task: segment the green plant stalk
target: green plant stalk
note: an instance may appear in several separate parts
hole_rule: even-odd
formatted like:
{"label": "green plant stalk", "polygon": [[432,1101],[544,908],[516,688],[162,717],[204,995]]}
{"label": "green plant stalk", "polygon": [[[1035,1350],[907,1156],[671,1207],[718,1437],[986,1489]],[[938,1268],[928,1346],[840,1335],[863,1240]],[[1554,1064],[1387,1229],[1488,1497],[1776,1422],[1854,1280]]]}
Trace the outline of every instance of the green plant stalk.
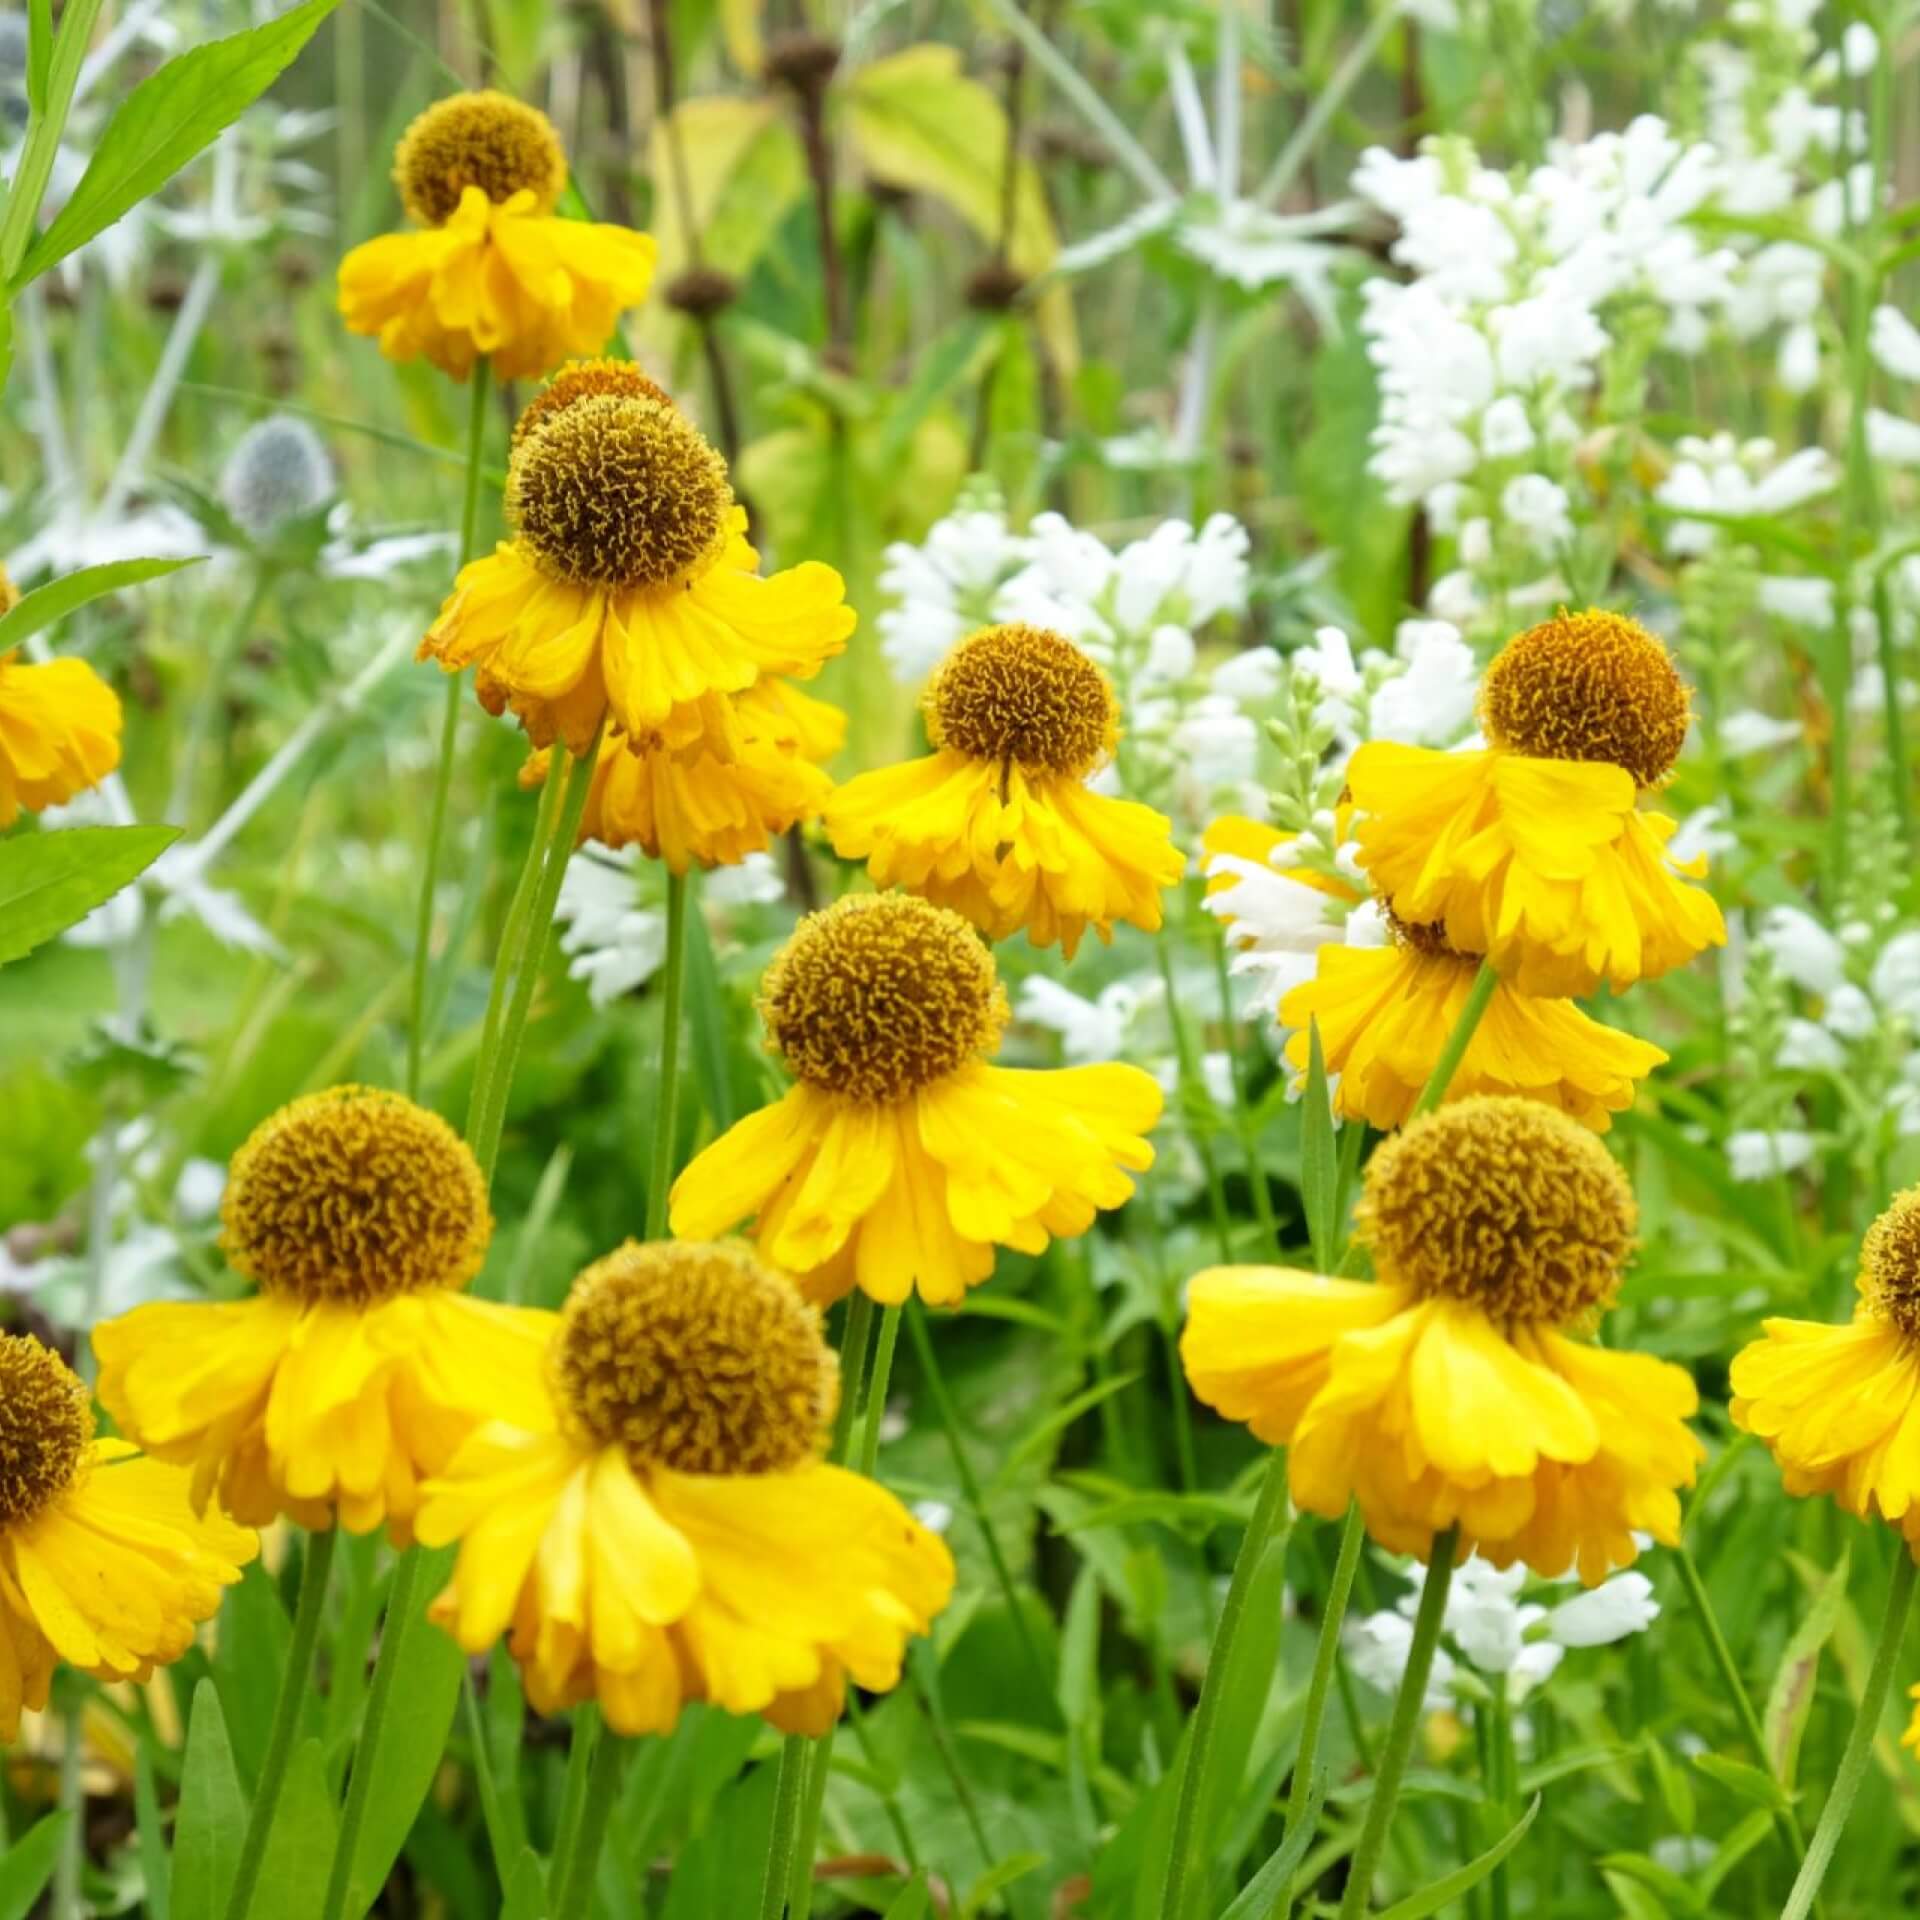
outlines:
{"label": "green plant stalk", "polygon": [[[426,843],[412,963],[407,1071],[408,1097],[418,1096],[422,1074],[433,918],[465,678],[463,673],[449,676],[445,694],[439,754]],[[480,484],[490,382],[490,362],[482,358],[473,368],[459,558],[461,568],[472,558],[477,539]]]}
{"label": "green plant stalk", "polygon": [[[1235,1111],[1236,1129],[1240,1138],[1256,1218],[1266,1241],[1278,1251],[1279,1232],[1266,1177],[1260,1159],[1258,1129],[1252,1109],[1245,1048],[1235,1044],[1230,1052],[1236,1096]],[[1236,1026],[1224,937],[1215,936],[1212,943],[1222,1017],[1231,1035]]]}
{"label": "green plant stalk", "polygon": [[[1705,1584],[1691,1550],[1683,1540],[1673,1556],[1710,1654],[1758,1766],[1772,1778],[1774,1774],[1761,1721],[1729,1645],[1715,1615]],[[1777,1810],[1775,1824],[1784,1845],[1796,1864],[1805,1862],[1807,1846],[1795,1812],[1789,1807]]]}
{"label": "green plant stalk", "polygon": [[1257,1500],[1237,1554],[1207,1662],[1176,1797],[1165,1884],[1160,1909],[1163,1920],[1187,1920],[1191,1900],[1205,1887],[1209,1838],[1198,1816],[1209,1792],[1213,1740],[1220,1713],[1224,1679],[1245,1615],[1254,1574],[1273,1539],[1284,1537],[1288,1511],[1286,1454],[1279,1448],[1272,1449]]}
{"label": "green plant stalk", "polygon": [[[1175,1046],[1179,1084],[1184,1100],[1204,1094],[1205,1088],[1189,1032],[1180,1010],[1169,939],[1163,934],[1153,942],[1166,998],[1167,1015]],[[1196,1127],[1186,1126],[1187,1134],[1201,1163],[1209,1195],[1210,1207],[1221,1260],[1229,1264],[1232,1260],[1231,1215],[1212,1141]]]}
{"label": "green plant stalk", "polygon": [[78,77],[103,0],[67,0],[51,50],[45,99],[31,115],[21,153],[6,195],[4,215],[0,215],[0,281],[6,282],[5,297],[8,301],[21,290],[12,282],[30,243],[64,131]]}
{"label": "green plant stalk", "polygon": [[[1489,1677],[1493,1698],[1488,1715],[1489,1768],[1485,1785],[1500,1815],[1495,1832],[1504,1832],[1514,1819],[1515,1772],[1511,1701],[1505,1672]],[[1511,1920],[1511,1889],[1507,1859],[1497,1863],[1488,1882],[1490,1920]]]}
{"label": "green plant stalk", "polygon": [[397,1562],[385,1612],[385,1623],[368,1695],[322,1909],[322,1920],[345,1920],[355,1859],[371,1796],[375,1762],[392,1709],[399,1666],[398,1648],[403,1636],[393,1628],[410,1615],[424,1553],[417,1543],[405,1549]]}
{"label": "green plant stalk", "polygon": [[[1343,1525],[1334,1569],[1329,1587],[1304,1706],[1300,1736],[1286,1808],[1286,1834],[1291,1836],[1296,1822],[1303,1818],[1311,1791],[1313,1770],[1330,1692],[1340,1657],[1340,1637],[1366,1531],[1357,1503],[1350,1502]],[[1292,1912],[1293,1898],[1291,1879],[1275,1909],[1281,1920]]]}
{"label": "green plant stalk", "polygon": [[184,731],[167,817],[185,821],[189,813],[195,764],[212,728],[212,718],[221,690],[246,636],[270,595],[277,576],[275,566],[264,560],[255,567],[253,580],[238,616],[209,657],[206,677]]}
{"label": "green plant stalk", "polygon": [[1499,983],[1498,976],[1489,960],[1482,960],[1462,1009],[1410,1117],[1417,1118],[1439,1108]]}
{"label": "green plant stalk", "polygon": [[585,1920],[590,1910],[594,1880],[611,1815],[617,1799],[630,1743],[610,1730],[603,1729],[597,1747],[573,1845],[551,1905],[551,1920]]}
{"label": "green plant stalk", "polygon": [[1901,1657],[1904,1632],[1914,1593],[1917,1565],[1902,1541],[1889,1591],[1881,1633],[1865,1689],[1835,1779],[1780,1920],[1806,1920],[1846,1824],[1863,1780],[1895,1670]]}
{"label": "green plant stalk", "polygon": [[547,1873],[549,1895],[556,1893],[566,1877],[577,1840],[594,1759],[603,1730],[599,1708],[591,1700],[575,1711],[560,1807],[555,1826],[554,1845]]}
{"label": "green plant stalk", "polygon": [[1008,1564],[988,1514],[984,1493],[967,1452],[958,1413],[942,1374],[923,1305],[917,1300],[909,1302],[905,1313],[922,1373],[943,1429],[964,1502],[987,1551],[999,1590],[1037,1685],[1049,1693],[1053,1684],[1035,1641]]}
{"label": "green plant stalk", "polygon": [[[793,1884],[811,1887],[813,1859],[798,1852],[797,1833],[809,1788],[809,1760],[814,1742],[804,1734],[787,1735],[781,1753],[760,1912],[761,1920],[782,1920]],[[842,1393],[828,1456],[832,1462],[843,1463],[849,1456],[872,1337],[874,1301],[857,1287],[850,1297],[841,1346]],[[794,1920],[805,1914],[805,1896],[795,1910]]]}
{"label": "green plant stalk", "polygon": [[508,1833],[486,1727],[471,1669],[462,1678],[462,1709],[473,1754],[472,1766],[490,1851],[499,1883],[505,1886],[516,1862],[508,1843]]}
{"label": "green plant stalk", "polygon": [[660,1239],[667,1230],[669,1194],[675,1171],[679,1070],[690,879],[683,873],[670,873],[667,882],[667,917],[666,950],[661,991],[661,1028],[658,1100],[645,1213],[645,1239]]}
{"label": "green plant stalk", "polygon": [[247,1920],[257,1888],[311,1676],[336,1544],[336,1529],[331,1527],[306,1535],[306,1551],[290,1644],[282,1673],[266,1753],[255,1789],[227,1910],[228,1920]]}
{"label": "green plant stalk", "polygon": [[1374,1785],[1361,1835],[1353,1854],[1338,1920],[1360,1920],[1370,1906],[1372,1884],[1386,1845],[1392,1817],[1417,1730],[1439,1636],[1459,1540],[1458,1523],[1434,1537],[1408,1657],[1374,1778]]}

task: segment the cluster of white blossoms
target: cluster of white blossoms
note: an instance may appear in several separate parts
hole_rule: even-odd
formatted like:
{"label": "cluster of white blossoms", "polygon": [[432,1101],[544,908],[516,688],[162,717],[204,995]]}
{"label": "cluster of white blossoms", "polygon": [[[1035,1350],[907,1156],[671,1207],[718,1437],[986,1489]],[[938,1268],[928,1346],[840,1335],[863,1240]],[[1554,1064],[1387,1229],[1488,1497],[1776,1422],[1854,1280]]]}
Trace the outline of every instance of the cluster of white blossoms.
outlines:
{"label": "cluster of white blossoms", "polygon": [[[1435,1652],[1425,1703],[1429,1711],[1489,1698],[1488,1680],[1504,1687],[1509,1704],[1517,1704],[1552,1676],[1569,1650],[1612,1644],[1647,1629],[1660,1613],[1650,1580],[1640,1572],[1623,1572],[1554,1604],[1522,1597],[1529,1587],[1546,1591],[1574,1580],[1571,1574],[1558,1583],[1543,1582],[1522,1563],[1500,1570],[1475,1555],[1455,1569],[1442,1620],[1443,1645]],[[1348,1657],[1355,1675],[1386,1694],[1396,1692],[1405,1669],[1426,1570],[1416,1563],[1405,1569],[1413,1585],[1394,1607],[1350,1621],[1346,1633]]]}

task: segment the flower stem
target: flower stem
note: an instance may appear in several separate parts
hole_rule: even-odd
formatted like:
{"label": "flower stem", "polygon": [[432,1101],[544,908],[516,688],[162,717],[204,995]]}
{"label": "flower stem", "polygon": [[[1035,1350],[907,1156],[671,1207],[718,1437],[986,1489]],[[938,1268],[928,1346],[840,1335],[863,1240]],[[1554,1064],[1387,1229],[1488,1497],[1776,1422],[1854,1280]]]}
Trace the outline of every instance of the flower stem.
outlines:
{"label": "flower stem", "polygon": [[385,1612],[385,1625],[372,1677],[322,1909],[322,1920],[346,1920],[356,1853],[371,1798],[376,1758],[393,1704],[403,1634],[399,1625],[410,1617],[424,1552],[417,1544],[407,1547],[397,1562]]}
{"label": "flower stem", "polygon": [[262,1869],[304,1702],[307,1698],[336,1542],[336,1530],[331,1527],[306,1535],[307,1544],[290,1645],[282,1674],[266,1753],[254,1793],[242,1849],[227,1909],[228,1920],[247,1920]]}
{"label": "flower stem", "polygon": [[[1236,1129],[1240,1138],[1256,1218],[1266,1242],[1278,1249],[1281,1240],[1266,1176],[1260,1157],[1258,1128],[1252,1107],[1246,1049],[1237,1044],[1229,1045],[1236,1094],[1235,1109]],[[1211,942],[1222,1016],[1229,1038],[1236,1037],[1236,1023],[1224,937],[1216,935]]]}
{"label": "flower stem", "polygon": [[1407,1661],[1379,1761],[1361,1835],[1353,1855],[1339,1913],[1340,1920],[1357,1920],[1368,1910],[1374,1876],[1384,1851],[1391,1820],[1421,1714],[1439,1636],[1459,1538],[1458,1522],[1434,1537]]}
{"label": "flower stem", "polygon": [[[1340,1638],[1351,1590],[1365,1538],[1365,1527],[1357,1503],[1350,1502],[1342,1529],[1336,1561],[1326,1600],[1304,1707],[1300,1735],[1286,1809],[1286,1834],[1290,1837],[1304,1813],[1311,1791],[1313,1771],[1328,1699],[1340,1655]],[[1291,1881],[1278,1908],[1282,1920],[1292,1913]]]}
{"label": "flower stem", "polygon": [[1875,1657],[1841,1763],[1781,1919],[1806,1920],[1858,1795],[1901,1651],[1904,1632],[1915,1589],[1916,1563],[1903,1541],[1899,1549]]}
{"label": "flower stem", "polygon": [[1221,1262],[1232,1263],[1231,1215],[1211,1137],[1190,1121],[1191,1110],[1206,1094],[1204,1079],[1180,1005],[1169,937],[1164,933],[1153,942],[1166,998],[1167,1016],[1175,1047],[1185,1129],[1203,1169]]}
{"label": "flower stem", "polygon": [[1483,958],[1455,1024],[1410,1117],[1416,1118],[1438,1108],[1462,1062],[1500,980],[1491,963]]}
{"label": "flower stem", "polygon": [[645,1237],[651,1241],[662,1237],[666,1231],[669,1195],[675,1169],[682,1006],[687,934],[689,879],[685,873],[668,874],[666,950],[662,980],[659,1085],[645,1218]]}
{"label": "flower stem", "polygon": [[1190,1902],[1204,1889],[1211,1842],[1201,1815],[1211,1791],[1212,1742],[1219,1719],[1226,1676],[1243,1622],[1255,1572],[1272,1543],[1284,1541],[1288,1510],[1286,1455],[1274,1448],[1235,1562],[1208,1658],[1176,1799],[1161,1913],[1164,1920],[1186,1920]]}
{"label": "flower stem", "polygon": [[598,1862],[624,1770],[629,1743],[609,1729],[601,1731],[573,1845],[551,1907],[551,1920],[583,1920],[589,1911]]}
{"label": "flower stem", "polygon": [[[429,818],[412,966],[407,1074],[408,1096],[418,1096],[423,1062],[428,979],[434,908],[460,715],[464,675],[450,675],[446,689],[434,795]],[[490,363],[482,358],[473,368],[459,563],[463,568],[472,557],[477,538],[479,495],[490,383]]]}

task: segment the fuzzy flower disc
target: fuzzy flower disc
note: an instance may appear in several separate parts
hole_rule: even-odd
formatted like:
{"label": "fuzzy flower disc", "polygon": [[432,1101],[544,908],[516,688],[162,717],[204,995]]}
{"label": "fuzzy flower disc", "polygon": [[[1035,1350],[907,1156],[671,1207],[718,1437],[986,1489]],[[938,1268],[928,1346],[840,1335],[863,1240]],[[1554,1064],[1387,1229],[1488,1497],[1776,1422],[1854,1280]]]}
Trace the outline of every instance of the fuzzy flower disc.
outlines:
{"label": "fuzzy flower disc", "polygon": [[306,1302],[365,1307],[400,1294],[463,1286],[481,1267],[492,1229],[485,1181],[470,1149],[445,1121],[396,1093],[345,1085],[296,1100],[262,1122],[234,1156],[223,1206],[220,1246],[229,1264],[270,1293],[290,1294]]}
{"label": "fuzzy flower disc", "polygon": [[1101,669],[1068,639],[1056,632],[1019,623],[984,628],[955,645],[927,690],[923,703],[931,743],[984,761],[1075,778],[1091,773],[1112,750],[1118,719],[1112,692]]}
{"label": "fuzzy flower disc", "polygon": [[1857,1288],[1869,1310],[1911,1338],[1920,1338],[1920,1186],[1901,1192],[1873,1223],[1862,1243]]}
{"label": "fuzzy flower disc", "polygon": [[511,447],[515,450],[551,417],[584,398],[606,394],[649,400],[664,405],[672,405],[672,396],[642,372],[633,362],[614,358],[597,358],[571,361],[556,371],[522,410],[512,430]]}
{"label": "fuzzy flower disc", "polygon": [[466,187],[478,186],[496,206],[520,192],[530,190],[540,213],[550,213],[567,181],[566,159],[557,132],[544,114],[495,90],[483,90],[453,95],[430,106],[409,125],[396,150],[393,180],[409,213],[424,226],[441,227],[456,210]]}
{"label": "fuzzy flower disc", "polygon": [[1414,1121],[1379,1148],[1368,1166],[1355,1226],[1385,1272],[1429,1296],[1447,1296],[1477,1306],[1500,1324],[1566,1325],[1611,1302],[1633,1247],[1637,1215],[1627,1176],[1591,1132],[1568,1116],[1537,1101],[1501,1095],[1462,1099]]}
{"label": "fuzzy flower disc", "polygon": [[586,1269],[574,1283],[552,1351],[552,1377],[566,1417],[593,1443],[622,1447],[636,1467],[654,1463],[689,1474],[761,1474],[788,1471],[816,1457],[838,1399],[838,1363],[822,1337],[819,1314],[791,1283],[767,1270],[744,1244],[664,1241],[626,1244]]}
{"label": "fuzzy flower disc", "polygon": [[88,1389],[60,1356],[30,1335],[0,1334],[0,1527],[11,1527],[31,1519],[74,1482],[94,1438],[94,1421]]}
{"label": "fuzzy flower disc", "polygon": [[611,390],[581,394],[559,406],[520,441],[511,456],[506,501],[507,519],[539,567],[552,578],[578,585],[617,588],[659,587],[698,573],[718,555],[727,537],[733,500],[725,461],[685,416],[666,399]]}
{"label": "fuzzy flower disc", "polygon": [[770,1044],[799,1080],[866,1103],[890,1103],[947,1076],[995,1045],[1009,1012],[990,951],[962,916],[912,895],[852,895],[803,920],[765,975],[760,1007]]}
{"label": "fuzzy flower disc", "polygon": [[1600,609],[1557,615],[1510,640],[1488,667],[1479,700],[1486,737],[1496,746],[1533,758],[1610,763],[1625,769],[1641,787],[1657,787],[1671,771],[1687,735],[1690,719],[1690,696],[1663,642],[1631,619]]}

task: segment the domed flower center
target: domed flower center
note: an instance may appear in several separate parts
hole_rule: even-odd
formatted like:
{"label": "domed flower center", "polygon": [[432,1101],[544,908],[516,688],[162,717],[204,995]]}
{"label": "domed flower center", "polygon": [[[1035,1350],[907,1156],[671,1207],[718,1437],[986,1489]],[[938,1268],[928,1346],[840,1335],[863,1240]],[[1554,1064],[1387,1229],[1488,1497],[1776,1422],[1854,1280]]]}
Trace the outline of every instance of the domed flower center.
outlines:
{"label": "domed flower center", "polygon": [[1663,643],[1631,619],[1599,609],[1577,614],[1563,613],[1513,638],[1492,661],[1483,680],[1479,707],[1486,736],[1496,747],[1539,758],[1611,763],[1625,769],[1641,787],[1655,787],[1667,778],[1684,743],[1690,723],[1690,695]]}
{"label": "domed flower center", "polygon": [[397,147],[393,178],[408,213],[425,227],[442,226],[457,209],[467,186],[478,186],[496,206],[524,189],[533,191],[540,212],[549,213],[566,185],[567,171],[564,151],[555,129],[544,114],[495,90],[456,94],[429,107],[412,122]]}
{"label": "domed flower center", "polygon": [[394,1093],[345,1085],[297,1100],[262,1122],[234,1156],[222,1210],[221,1249],[230,1265],[267,1291],[294,1295],[303,1301],[364,1307],[403,1293],[462,1285],[480,1269],[492,1230],[485,1180],[468,1146],[442,1119]]}
{"label": "domed flower center", "polygon": [[759,1474],[788,1470],[814,1457],[838,1404],[838,1364],[823,1339],[818,1314],[790,1283],[764,1269],[743,1244],[629,1242],[582,1272],[571,1290],[551,1352],[552,1382],[565,1415],[584,1439],[624,1449],[633,1461],[695,1474]]}
{"label": "domed flower center", "polygon": [[1920,1339],[1920,1186],[1903,1191],[1875,1221],[1862,1242],[1857,1289],[1867,1309],[1911,1338]]}
{"label": "domed flower center", "polygon": [[1638,1215],[1626,1176],[1594,1135],[1568,1117],[1533,1100],[1472,1096],[1414,1121],[1375,1152],[1367,1170],[1355,1226],[1385,1277],[1411,1285],[1424,1295],[1449,1297],[1480,1307],[1496,1322],[1565,1325],[1612,1301],[1633,1246]]}
{"label": "domed flower center", "polygon": [[672,405],[671,395],[648,377],[631,361],[605,358],[569,362],[553,374],[521,412],[512,431],[511,448],[517,450],[526,439],[554,415],[582,399],[604,394],[648,400],[664,405]]}
{"label": "domed flower center", "polygon": [[804,919],[764,975],[760,1009],[770,1044],[800,1080],[867,1103],[893,1102],[953,1072],[996,1045],[1009,1012],[990,952],[971,926],[957,914],[908,894],[853,895]]}
{"label": "domed flower center", "polygon": [[668,400],[605,390],[582,395],[557,407],[520,440],[510,459],[506,506],[508,520],[543,572],[574,584],[630,588],[659,586],[687,578],[712,561],[726,540],[733,500],[725,460]]}
{"label": "domed flower center", "polygon": [[931,744],[997,764],[1013,763],[1024,770],[1076,777],[1091,773],[1112,750],[1117,736],[1117,712],[1110,688],[1100,668],[1069,640],[1054,631],[1018,624],[983,628],[954,646],[922,698]]}
{"label": "domed flower center", "polygon": [[94,1420],[88,1389],[58,1355],[30,1335],[0,1334],[0,1526],[12,1526],[31,1519],[76,1479],[94,1435]]}

